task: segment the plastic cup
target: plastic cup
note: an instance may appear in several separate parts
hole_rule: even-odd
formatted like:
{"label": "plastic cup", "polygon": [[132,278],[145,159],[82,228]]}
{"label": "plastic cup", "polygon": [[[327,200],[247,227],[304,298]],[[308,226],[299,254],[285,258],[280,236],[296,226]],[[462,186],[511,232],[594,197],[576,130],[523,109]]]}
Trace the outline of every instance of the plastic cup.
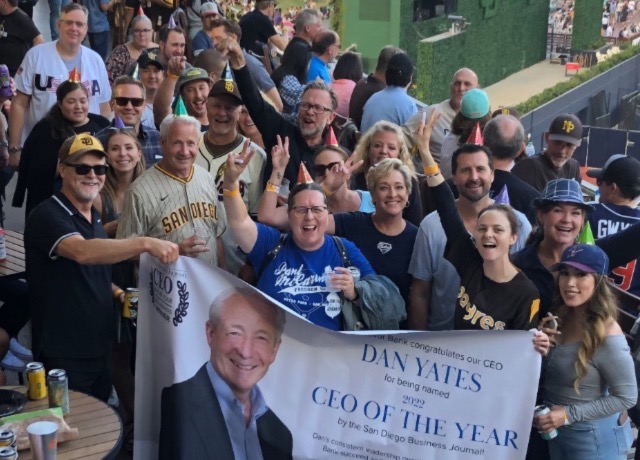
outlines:
{"label": "plastic cup", "polygon": [[211,237],[211,233],[209,229],[207,227],[201,226],[195,226],[194,229],[194,235],[199,239],[203,241],[205,245],[207,245]]}
{"label": "plastic cup", "polygon": [[333,276],[337,273],[334,271],[327,271],[324,273],[325,281],[325,285],[328,291],[331,292],[338,292],[341,290],[336,288],[335,288],[333,284]]}
{"label": "plastic cup", "polygon": [[47,421],[41,421],[30,424],[27,428],[27,431],[29,439],[32,457],[35,460],[55,460],[57,451],[57,438],[58,426],[56,423]]}

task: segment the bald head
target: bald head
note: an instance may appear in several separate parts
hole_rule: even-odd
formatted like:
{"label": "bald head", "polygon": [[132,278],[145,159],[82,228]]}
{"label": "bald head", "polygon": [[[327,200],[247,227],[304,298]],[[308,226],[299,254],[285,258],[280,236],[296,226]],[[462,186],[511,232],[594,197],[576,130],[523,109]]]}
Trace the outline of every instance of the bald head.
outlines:
{"label": "bald head", "polygon": [[516,118],[510,115],[499,115],[490,120],[485,126],[483,133],[483,137],[484,145],[488,147],[493,154],[494,159],[499,160],[513,160],[525,147],[525,136],[524,129],[520,121]]}
{"label": "bald head", "polygon": [[457,112],[460,108],[460,103],[463,96],[468,90],[478,87],[478,78],[475,72],[468,68],[462,68],[454,73],[450,88],[450,106]]}

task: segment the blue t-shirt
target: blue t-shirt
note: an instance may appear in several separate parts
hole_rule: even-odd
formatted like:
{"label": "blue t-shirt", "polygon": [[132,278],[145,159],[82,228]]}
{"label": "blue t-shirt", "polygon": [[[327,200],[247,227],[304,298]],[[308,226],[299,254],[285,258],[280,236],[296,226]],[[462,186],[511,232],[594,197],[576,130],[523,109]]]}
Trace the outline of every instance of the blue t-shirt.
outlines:
{"label": "blue t-shirt", "polygon": [[400,126],[404,125],[411,117],[417,113],[417,107],[414,100],[409,96],[404,88],[395,86],[389,86],[384,89],[372,95],[364,105],[363,114],[361,125],[361,132],[364,133],[378,121],[385,120],[396,124]]}
{"label": "blue t-shirt", "polygon": [[313,56],[310,61],[309,67],[307,75],[307,83],[314,81],[320,76],[327,84],[327,85],[331,85],[331,78],[328,67],[326,63],[316,56]]}
{"label": "blue t-shirt", "polygon": [[359,190],[356,192],[360,195],[361,201],[358,211],[366,213],[373,213],[375,210],[375,206],[372,198],[370,192],[366,191]]}
{"label": "blue t-shirt", "polygon": [[214,44],[212,40],[208,34],[202,30],[198,31],[192,41],[192,48],[195,57],[201,51],[214,48]]}
{"label": "blue t-shirt", "polygon": [[88,18],[88,32],[93,33],[108,32],[110,28],[106,12],[102,11],[99,4],[108,4],[110,0],[87,0],[83,2],[89,13]]}
{"label": "blue t-shirt", "polygon": [[370,263],[377,274],[387,276],[399,289],[406,303],[408,302],[411,279],[408,270],[418,229],[412,224],[406,221],[406,227],[400,234],[393,236],[385,235],[378,230],[373,223],[371,214],[359,212],[334,214],[335,234],[353,241]]}
{"label": "blue t-shirt", "polygon": [[[326,237],[323,246],[314,251],[305,251],[296,245],[290,233],[282,248],[271,262],[267,264],[258,281],[257,288],[315,324],[334,330],[342,330],[342,315],[340,311],[332,317],[325,311],[329,304],[327,297],[330,293],[326,286],[324,274],[326,269],[343,266],[342,259],[331,237]],[[279,230],[257,223],[258,235],[256,243],[248,256],[255,270],[259,271],[269,253],[279,242],[280,234]],[[362,277],[375,273],[368,262],[357,247],[349,241],[342,239],[352,265],[359,269]]]}

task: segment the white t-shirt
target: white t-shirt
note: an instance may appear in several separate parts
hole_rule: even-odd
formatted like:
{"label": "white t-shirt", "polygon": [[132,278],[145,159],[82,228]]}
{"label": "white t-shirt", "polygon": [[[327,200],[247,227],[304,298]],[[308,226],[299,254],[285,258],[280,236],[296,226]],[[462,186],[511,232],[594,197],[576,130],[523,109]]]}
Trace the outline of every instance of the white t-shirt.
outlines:
{"label": "white t-shirt", "polygon": [[[422,109],[402,126],[410,148],[414,146],[414,134],[418,127],[422,119],[423,112],[426,112],[426,118],[427,120],[433,109],[437,110],[441,115],[440,119],[433,128],[429,147],[435,161],[440,163],[440,154],[443,140],[449,132],[451,128],[451,123],[457,112],[451,107],[449,98],[437,104],[432,105]],[[419,154],[415,158],[419,160]]]}
{"label": "white t-shirt", "polygon": [[[48,111],[56,102],[56,90],[61,83],[69,79],[69,71],[56,49],[57,40],[52,42],[47,42],[32,48],[28,51],[15,77],[15,85],[17,90],[32,97],[25,116],[22,140],[23,144],[34,125],[45,116]],[[81,45],[81,64],[79,69],[83,85],[89,90],[89,113],[100,114],[100,104],[111,100],[111,91],[104,61],[96,52]]]}

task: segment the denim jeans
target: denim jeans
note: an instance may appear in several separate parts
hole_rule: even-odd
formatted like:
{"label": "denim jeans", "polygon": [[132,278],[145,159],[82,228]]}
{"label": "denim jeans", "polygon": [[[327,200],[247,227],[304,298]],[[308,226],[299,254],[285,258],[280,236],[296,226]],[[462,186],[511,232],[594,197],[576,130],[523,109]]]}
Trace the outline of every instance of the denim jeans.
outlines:
{"label": "denim jeans", "polygon": [[600,419],[587,422],[578,422],[558,428],[558,436],[548,442],[552,460],[626,460],[628,451],[631,447],[633,438],[629,419],[621,426],[618,425],[619,413]]}
{"label": "denim jeans", "polygon": [[59,34],[58,31],[57,22],[60,16],[60,10],[71,2],[71,0],[48,0],[50,10],[49,25],[50,23],[51,39],[52,41],[58,39]]}
{"label": "denim jeans", "polygon": [[109,42],[110,34],[109,30],[104,32],[99,32],[95,33],[89,32],[88,36],[91,48],[93,50],[99,54],[105,61],[107,57],[109,50]]}

